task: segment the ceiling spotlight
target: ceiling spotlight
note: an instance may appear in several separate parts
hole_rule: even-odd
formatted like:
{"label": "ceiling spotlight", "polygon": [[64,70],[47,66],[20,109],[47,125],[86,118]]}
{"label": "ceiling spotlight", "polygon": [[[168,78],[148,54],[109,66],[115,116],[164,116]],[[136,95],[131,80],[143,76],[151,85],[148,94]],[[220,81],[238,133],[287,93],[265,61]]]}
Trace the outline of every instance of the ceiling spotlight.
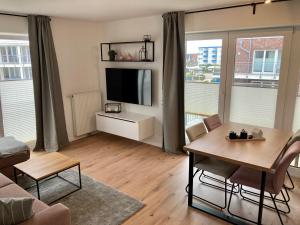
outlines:
{"label": "ceiling spotlight", "polygon": [[272,2],[272,0],[265,0],[265,4],[268,4]]}

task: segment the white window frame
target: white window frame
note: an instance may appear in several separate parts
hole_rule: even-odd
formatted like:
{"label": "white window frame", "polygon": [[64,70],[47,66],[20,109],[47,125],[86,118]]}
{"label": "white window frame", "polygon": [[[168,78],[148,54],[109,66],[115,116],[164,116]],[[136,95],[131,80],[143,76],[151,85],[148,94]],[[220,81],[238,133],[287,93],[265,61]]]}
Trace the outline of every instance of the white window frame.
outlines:
{"label": "white window frame", "polygon": [[[279,53],[278,49],[255,49],[253,52],[252,69],[252,73],[255,74],[272,74],[276,73],[276,66],[278,62],[278,51]],[[272,72],[267,72],[266,73],[265,68],[266,52],[269,51],[273,51],[275,52],[275,56],[274,61],[273,68]],[[263,57],[262,67],[262,71],[260,72],[254,71],[254,67],[255,55],[256,52],[264,52]]]}

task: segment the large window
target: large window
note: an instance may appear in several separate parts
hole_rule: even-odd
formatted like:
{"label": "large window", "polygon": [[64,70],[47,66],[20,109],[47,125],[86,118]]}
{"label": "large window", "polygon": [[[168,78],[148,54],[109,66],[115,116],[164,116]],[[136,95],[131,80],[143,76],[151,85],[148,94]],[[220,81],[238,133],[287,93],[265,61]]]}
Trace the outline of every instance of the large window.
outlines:
{"label": "large window", "polygon": [[[279,56],[282,52],[284,37],[282,36],[267,36],[263,37],[256,37],[236,38],[235,41],[236,48],[233,76],[233,82],[231,91],[230,110],[230,120],[234,122],[245,123],[261,126],[274,127],[276,114],[278,89],[279,87],[280,73],[277,73],[277,63]],[[278,71],[280,71],[280,63],[278,66]]]}
{"label": "large window", "polygon": [[187,47],[186,58],[185,85],[185,122],[187,127],[197,122],[202,121],[203,118],[218,113],[219,109],[219,94],[221,74],[221,62],[223,43],[222,45],[223,40],[215,38],[213,39],[208,39],[200,36],[186,42]]}
{"label": "large window", "polygon": [[0,134],[6,136],[13,136],[17,139],[23,141],[30,141],[35,139],[35,112],[33,92],[32,74],[30,61],[29,42],[24,40],[3,40],[0,35],[0,111]]}

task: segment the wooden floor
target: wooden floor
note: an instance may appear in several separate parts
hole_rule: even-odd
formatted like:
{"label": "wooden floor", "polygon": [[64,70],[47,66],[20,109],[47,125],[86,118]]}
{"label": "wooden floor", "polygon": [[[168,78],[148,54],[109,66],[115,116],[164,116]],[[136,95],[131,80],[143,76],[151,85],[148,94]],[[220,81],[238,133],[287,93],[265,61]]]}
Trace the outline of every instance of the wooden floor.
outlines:
{"label": "wooden floor", "polygon": [[[108,134],[101,133],[75,142],[60,152],[81,161],[82,173],[119,190],[143,202],[145,207],[124,223],[127,225],[132,224],[139,225],[143,224],[148,225],[156,225],[160,224],[167,225],[191,224],[204,225],[212,225],[227,224],[226,222],[217,219],[208,215],[187,207],[187,196],[184,189],[187,182],[188,162],[188,157],[185,155],[173,155],[165,153],[159,148]],[[296,225],[300,225],[300,220],[298,216],[300,212],[300,181],[296,179],[296,187],[291,196],[291,212],[288,217],[283,216],[284,224]],[[237,211],[242,213],[249,212],[247,216],[254,218],[257,214],[257,207],[249,203],[241,204],[235,196],[233,206]],[[273,212],[268,210],[264,210],[264,224],[280,224],[277,215]],[[222,200],[220,193],[197,184],[196,189],[202,190],[206,188],[207,197],[214,199],[218,198]],[[33,153],[34,156],[39,153]]]}

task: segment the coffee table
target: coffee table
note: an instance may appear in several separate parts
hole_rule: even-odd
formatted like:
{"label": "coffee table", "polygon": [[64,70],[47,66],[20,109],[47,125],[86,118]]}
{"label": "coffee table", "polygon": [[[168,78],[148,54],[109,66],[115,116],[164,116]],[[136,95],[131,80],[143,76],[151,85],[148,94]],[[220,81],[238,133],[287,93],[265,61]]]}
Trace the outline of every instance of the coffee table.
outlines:
{"label": "coffee table", "polygon": [[[37,156],[24,162],[14,165],[14,172],[16,184],[18,182],[17,177],[17,170],[34,180],[36,184],[37,191],[37,195],[38,199],[41,199],[39,185],[41,181],[52,179],[57,177],[77,187],[77,189],[72,191],[66,195],[63,196],[55,200],[56,201],[73,193],[81,189],[82,188],[81,179],[80,162],[57,152],[49,153],[39,156]],[[79,183],[80,184],[76,184],[60,176],[59,173],[76,166],[78,167]]]}

